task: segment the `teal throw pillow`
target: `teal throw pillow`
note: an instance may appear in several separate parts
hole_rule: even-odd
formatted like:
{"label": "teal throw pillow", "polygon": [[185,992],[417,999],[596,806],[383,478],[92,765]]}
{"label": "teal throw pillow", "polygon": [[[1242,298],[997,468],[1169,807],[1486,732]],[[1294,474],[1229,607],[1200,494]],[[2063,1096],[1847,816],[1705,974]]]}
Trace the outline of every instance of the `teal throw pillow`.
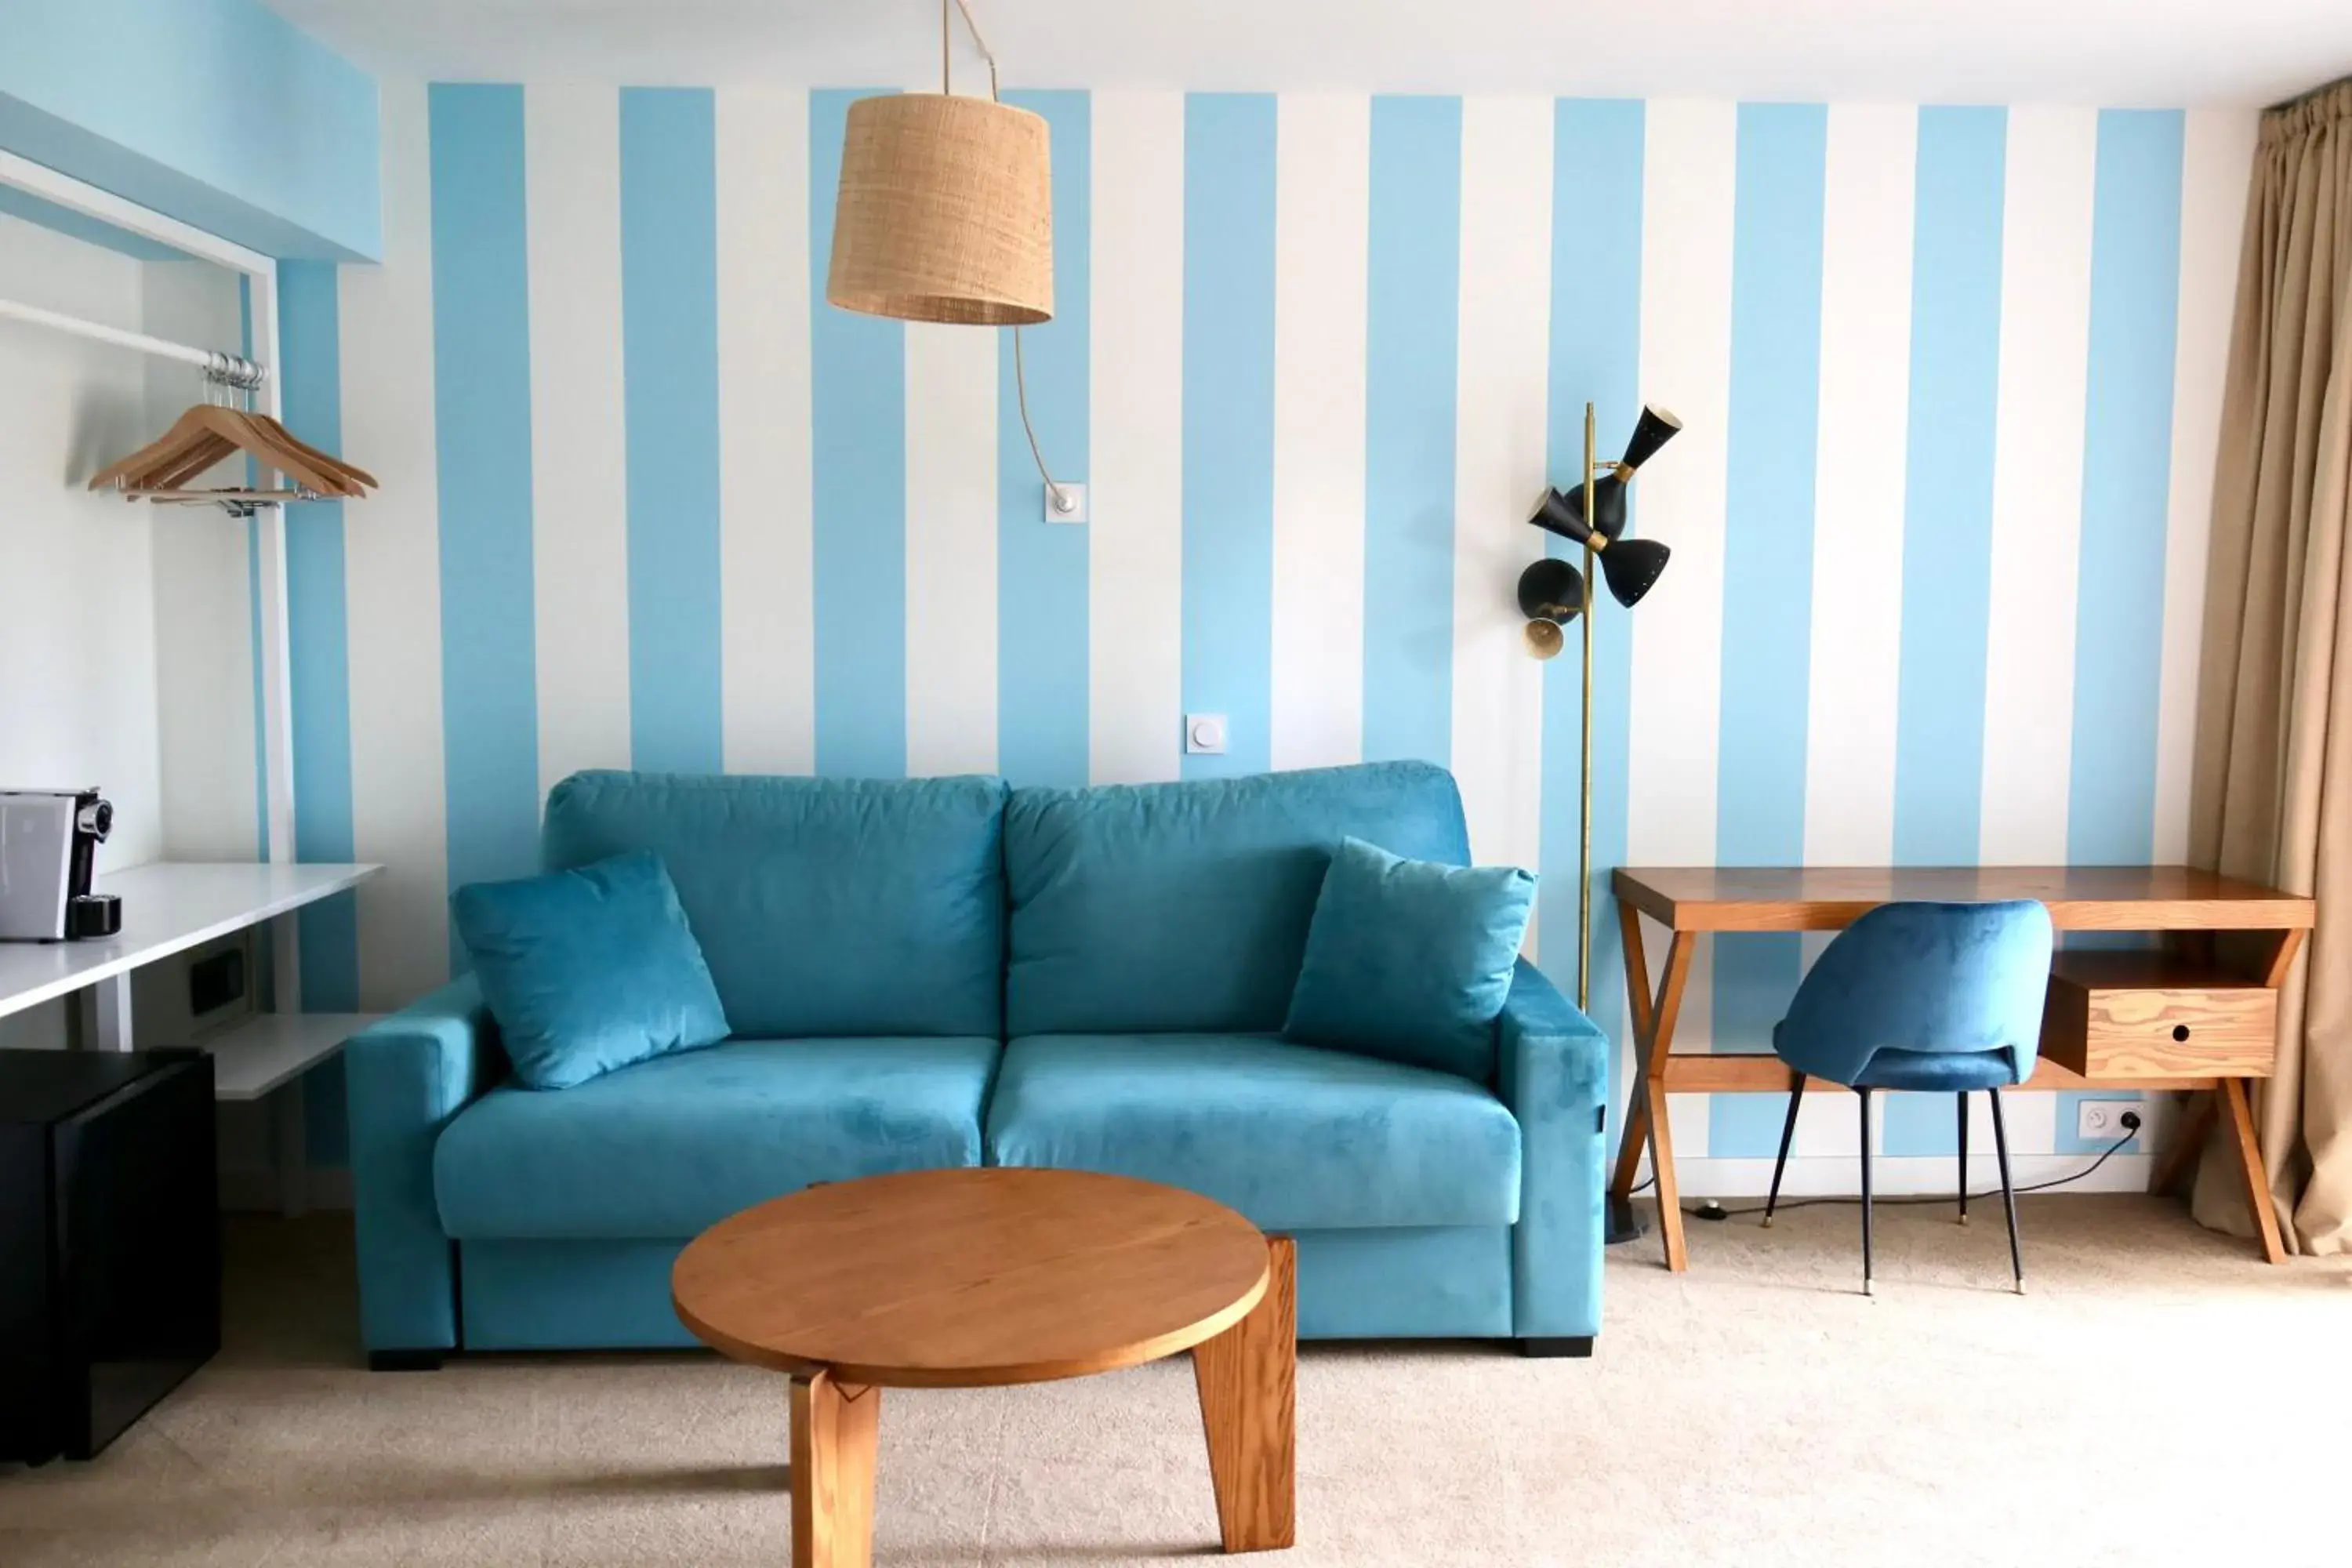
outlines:
{"label": "teal throw pillow", "polygon": [[731,1032],[712,979],[663,862],[652,853],[637,852],[536,878],[462,887],[451,897],[454,918],[518,1079],[532,1089],[566,1089],[635,1061],[717,1043]]}
{"label": "teal throw pillow", "polygon": [[1504,1005],[1531,909],[1536,879],[1528,872],[1510,868],[1461,868],[1401,858],[1352,837],[1334,855],[1316,906],[1284,1034],[1291,1040],[1434,1068],[1485,1082],[1493,1077],[1494,1024]]}

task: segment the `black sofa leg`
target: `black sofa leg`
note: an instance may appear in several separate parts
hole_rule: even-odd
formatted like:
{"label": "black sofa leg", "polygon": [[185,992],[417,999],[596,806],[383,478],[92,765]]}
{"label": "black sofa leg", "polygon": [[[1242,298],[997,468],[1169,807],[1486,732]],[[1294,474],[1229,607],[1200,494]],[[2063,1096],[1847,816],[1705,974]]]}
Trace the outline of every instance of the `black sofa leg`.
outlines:
{"label": "black sofa leg", "polygon": [[1533,1359],[1565,1358],[1586,1359],[1593,1355],[1594,1336],[1572,1336],[1569,1337],[1538,1337],[1520,1338],[1517,1342],[1521,1356]]}
{"label": "black sofa leg", "polygon": [[367,1356],[368,1369],[373,1372],[434,1372],[441,1369],[446,1352],[436,1349],[420,1350],[370,1350]]}

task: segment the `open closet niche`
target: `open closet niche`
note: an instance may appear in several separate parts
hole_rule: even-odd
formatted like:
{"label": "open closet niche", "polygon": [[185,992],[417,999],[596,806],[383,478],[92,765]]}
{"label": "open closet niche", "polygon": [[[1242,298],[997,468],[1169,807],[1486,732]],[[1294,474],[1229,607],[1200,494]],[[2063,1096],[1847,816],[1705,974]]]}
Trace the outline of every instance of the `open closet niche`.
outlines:
{"label": "open closet niche", "polygon": [[[160,507],[85,489],[90,475],[155,437],[206,391],[203,369],[0,311],[0,787],[100,786],[115,808],[113,829],[99,853],[100,873],[160,858],[254,859],[263,847],[257,522],[212,507]],[[238,271],[68,210],[0,180],[0,300],[107,328],[237,353],[248,341],[247,295]],[[69,1026],[59,1003],[0,1020],[0,1045],[62,1045]],[[243,482],[239,461],[199,482]]]}

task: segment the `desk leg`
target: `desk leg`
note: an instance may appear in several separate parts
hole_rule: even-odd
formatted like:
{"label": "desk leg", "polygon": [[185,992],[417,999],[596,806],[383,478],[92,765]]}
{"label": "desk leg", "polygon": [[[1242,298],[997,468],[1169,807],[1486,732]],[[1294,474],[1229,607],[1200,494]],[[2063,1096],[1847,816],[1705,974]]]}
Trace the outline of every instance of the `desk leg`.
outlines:
{"label": "desk leg", "polygon": [[1649,1137],[1649,1106],[1643,1091],[1643,1045],[1650,1033],[1653,1007],[1640,915],[1630,904],[1621,900],[1618,903],[1630,1019],[1636,1046],[1636,1071],[1629,1091],[1617,1164],[1609,1188],[1612,1198],[1621,1203],[1629,1197],[1637,1174],[1641,1153]]}
{"label": "desk leg", "polygon": [[134,1047],[131,973],[127,971],[97,982],[79,991],[84,1045],[91,1048],[111,1052],[129,1051]]}
{"label": "desk leg", "polygon": [[1680,1273],[1687,1265],[1664,1083],[1665,1068],[1698,935],[1692,932],[1674,932],[1654,1003],[1649,993],[1638,911],[1621,900],[1630,1007],[1635,1037],[1639,1067],[1612,1194],[1621,1199],[1630,1196],[1643,1140],[1650,1152],[1659,1206],[1659,1223],[1667,1269]]}
{"label": "desk leg", "polygon": [[273,1090],[269,1097],[274,1162],[281,1215],[290,1218],[302,1216],[308,1210],[309,1184],[304,1079],[298,1075]]}
{"label": "desk leg", "polygon": [[2286,1257],[2269,1186],[2267,1173],[2253,1125],[2243,1079],[2221,1079],[2216,1092],[2228,1125],[2230,1146],[2236,1154],[2246,1185],[2250,1206],[2267,1262],[2283,1264]]}

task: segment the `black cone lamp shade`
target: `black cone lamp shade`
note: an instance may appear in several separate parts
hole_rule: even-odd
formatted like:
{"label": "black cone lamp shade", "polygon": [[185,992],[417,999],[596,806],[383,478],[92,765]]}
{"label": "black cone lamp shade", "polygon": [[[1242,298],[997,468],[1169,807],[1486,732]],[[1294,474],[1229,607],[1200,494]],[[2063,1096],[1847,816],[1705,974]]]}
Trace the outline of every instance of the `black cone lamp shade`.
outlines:
{"label": "black cone lamp shade", "polygon": [[1523,636],[1528,653],[1540,659],[1549,659],[1562,650],[1565,639],[1559,627],[1581,614],[1587,593],[1583,574],[1568,561],[1545,556],[1531,563],[1522,574],[1517,583],[1517,604],[1527,622]]}
{"label": "black cone lamp shade", "polygon": [[1598,553],[1602,575],[1613,597],[1624,606],[1635,605],[1655,583],[1670,557],[1669,548],[1656,542],[1640,539],[1609,539],[1596,528],[1588,531],[1580,502],[1557,490],[1549,490],[1530,521],[1534,525],[1580,543],[1589,542]]}
{"label": "black cone lamp shade", "polygon": [[1603,577],[1612,595],[1622,605],[1631,606],[1638,603],[1655,583],[1665,567],[1671,550],[1658,542],[1641,539],[1622,539],[1612,543],[1600,558]]}
{"label": "black cone lamp shade", "polygon": [[[1669,412],[1645,405],[1620,463],[1594,481],[1592,498],[1595,531],[1612,542],[1622,536],[1627,521],[1626,488],[1634,473],[1683,427],[1679,419]],[[1580,518],[1585,509],[1581,485],[1566,492],[1566,504]]]}

